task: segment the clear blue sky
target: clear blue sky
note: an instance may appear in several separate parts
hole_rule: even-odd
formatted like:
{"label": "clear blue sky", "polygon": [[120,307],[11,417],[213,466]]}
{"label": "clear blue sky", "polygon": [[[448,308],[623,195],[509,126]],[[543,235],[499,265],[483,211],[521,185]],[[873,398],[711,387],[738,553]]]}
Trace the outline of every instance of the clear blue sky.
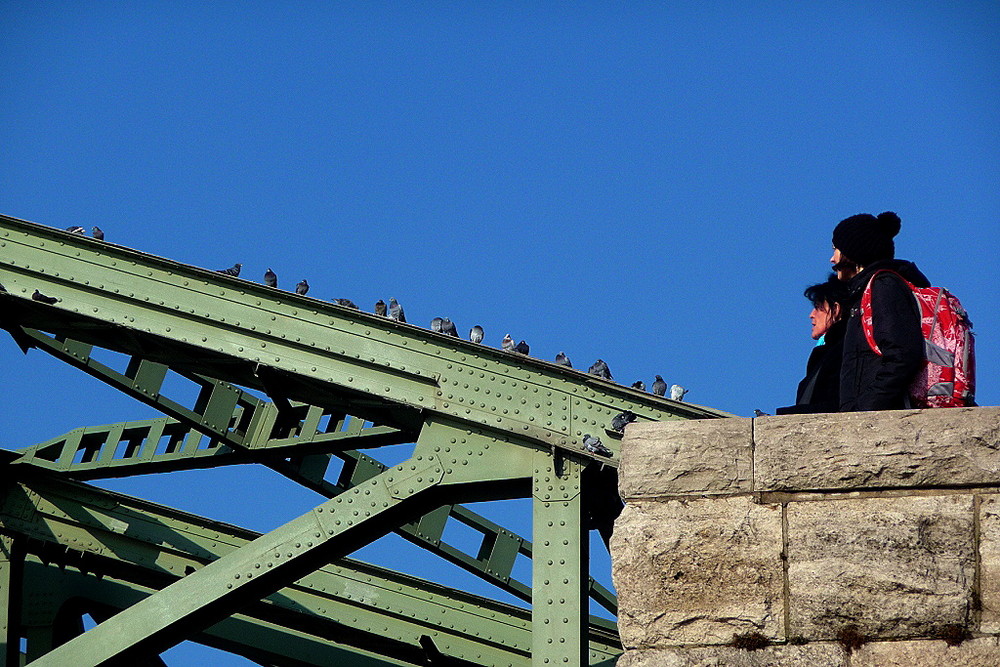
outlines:
{"label": "clear blue sky", "polygon": [[[690,388],[689,401],[745,415],[791,403],[811,345],[803,288],[826,277],[833,225],[851,214],[895,209],[904,220],[896,251],[961,298],[977,325],[980,403],[1000,404],[1000,307],[996,263],[1000,248],[1000,5],[994,2],[688,3],[277,3],[27,3],[0,1],[0,212],[55,227],[100,225],[117,243],[199,266],[218,269],[238,261],[253,280],[272,266],[286,287],[306,276],[318,298],[350,297],[368,310],[377,298],[398,297],[413,323],[449,315],[463,332],[480,323],[495,346],[507,331],[545,359],[564,349],[578,367],[602,356],[625,384],[659,375]],[[147,417],[152,412],[35,351],[25,359],[9,339],[2,347],[0,447],[30,445],[76,427]],[[113,488],[262,530],[281,525],[318,501],[259,471],[213,472],[115,482]],[[248,479],[273,498],[264,510],[239,487]],[[170,664],[194,664],[198,654],[181,647],[167,656]]]}

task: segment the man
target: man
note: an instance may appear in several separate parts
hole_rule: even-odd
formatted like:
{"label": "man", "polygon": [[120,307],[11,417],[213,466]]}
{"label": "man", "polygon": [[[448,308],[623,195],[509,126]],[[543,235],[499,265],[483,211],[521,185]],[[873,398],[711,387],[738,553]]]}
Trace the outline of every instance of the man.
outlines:
{"label": "man", "polygon": [[[901,229],[901,220],[894,212],[884,212],[876,216],[861,214],[852,216],[840,222],[833,232],[834,253],[830,260],[839,278],[847,283],[848,293],[846,304],[848,319],[844,338],[840,388],[840,411],[859,411],[908,408],[908,388],[923,365],[925,356],[919,309],[913,293],[901,277],[919,287],[929,287],[929,282],[911,261],[896,260],[893,239]],[[862,327],[860,306],[863,294],[871,284],[871,323],[874,340],[882,355],[877,354],[870,345]]]}
{"label": "man", "polygon": [[832,274],[826,282],[815,284],[805,289],[804,294],[813,307],[809,315],[812,339],[818,341],[807,361],[806,374],[798,386],[795,405],[777,408],[776,414],[787,414],[837,412],[840,405],[839,401],[843,338],[846,326],[842,304],[846,297],[846,285]]}

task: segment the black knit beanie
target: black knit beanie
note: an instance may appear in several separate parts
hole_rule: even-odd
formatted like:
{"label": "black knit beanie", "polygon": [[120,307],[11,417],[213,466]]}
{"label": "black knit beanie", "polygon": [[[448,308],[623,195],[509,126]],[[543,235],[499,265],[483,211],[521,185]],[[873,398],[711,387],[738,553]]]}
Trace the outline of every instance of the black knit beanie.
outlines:
{"label": "black knit beanie", "polygon": [[869,214],[858,214],[842,220],[835,228],[833,234],[833,245],[846,258],[863,267],[880,260],[894,258],[895,251],[893,239],[901,229],[901,220],[894,212],[886,211],[876,217]]}

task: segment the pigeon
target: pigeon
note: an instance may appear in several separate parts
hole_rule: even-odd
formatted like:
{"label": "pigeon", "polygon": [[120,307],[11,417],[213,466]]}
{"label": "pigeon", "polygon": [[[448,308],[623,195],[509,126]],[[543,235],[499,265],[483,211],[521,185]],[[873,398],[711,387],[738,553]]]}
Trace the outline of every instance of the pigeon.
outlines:
{"label": "pigeon", "polygon": [[32,299],[39,302],[47,304],[54,304],[62,300],[61,299],[44,295],[40,291],[36,289],[32,295]]}
{"label": "pigeon", "polygon": [[268,268],[264,275],[264,282],[266,286],[276,288],[277,286],[277,276],[270,267]]}
{"label": "pigeon", "polygon": [[85,229],[81,226],[75,225],[66,228],[66,231],[76,234],[81,234],[81,235],[85,234]]}
{"label": "pigeon", "polygon": [[642,391],[646,391],[646,387],[643,381],[642,380],[638,380],[630,386],[633,388]]}
{"label": "pigeon", "polygon": [[516,352],[524,355],[528,355],[530,351],[529,345],[522,339],[514,348],[515,353]]}
{"label": "pigeon", "polygon": [[763,411],[759,409],[755,409],[754,412],[755,417],[770,416],[769,413],[763,412]]}
{"label": "pigeon", "polygon": [[589,369],[589,373],[608,380],[614,380],[608,366],[602,359],[598,359]]}
{"label": "pigeon", "polygon": [[307,281],[304,279],[299,282],[296,286],[295,292],[300,295],[306,295],[308,292],[310,287]]}
{"label": "pigeon", "polygon": [[92,226],[92,235],[94,239],[100,240],[104,240],[105,236],[103,231],[97,226]]}
{"label": "pigeon", "polygon": [[374,311],[376,315],[383,316],[387,316],[387,306],[383,300],[379,299],[375,304]]}
{"label": "pigeon", "polygon": [[484,331],[482,327],[478,325],[476,325],[471,328],[469,335],[469,340],[475,343],[481,343],[484,337]]}
{"label": "pigeon", "polygon": [[655,380],[652,386],[652,391],[654,395],[660,396],[664,396],[666,392],[667,386],[665,382],[660,375],[656,375]]}
{"label": "pigeon", "polygon": [[389,317],[394,320],[404,323],[406,322],[404,310],[395,298],[390,298],[389,307]]}
{"label": "pigeon", "polygon": [[332,300],[335,304],[345,307],[350,308],[357,310],[360,310],[358,306],[352,300],[344,298],[337,298]]}
{"label": "pigeon", "polygon": [[604,446],[599,438],[592,436],[588,434],[584,434],[583,439],[583,444],[586,451],[602,456],[609,457],[613,455],[611,451]]}
{"label": "pigeon", "polygon": [[242,267],[242,263],[235,263],[231,268],[217,270],[217,272],[221,273],[225,275],[234,276],[234,277],[239,276]]}
{"label": "pigeon", "polygon": [[572,364],[568,356],[564,352],[560,351],[555,358],[555,363],[572,369]]}
{"label": "pigeon", "polygon": [[455,337],[459,337],[457,331],[456,325],[447,317],[442,319],[441,332]]}
{"label": "pigeon", "polygon": [[671,386],[670,393],[670,398],[675,401],[682,401],[688,390],[681,386],[676,384]]}
{"label": "pigeon", "polygon": [[515,348],[515,344],[509,333],[504,336],[501,344],[502,350],[508,352],[513,352]]}
{"label": "pigeon", "polygon": [[444,318],[436,317],[432,319],[430,326],[431,331],[440,333],[442,331],[443,319]]}
{"label": "pigeon", "polygon": [[611,424],[611,429],[619,433],[623,433],[626,425],[633,422],[637,419],[637,415],[633,411],[625,410],[613,418]]}

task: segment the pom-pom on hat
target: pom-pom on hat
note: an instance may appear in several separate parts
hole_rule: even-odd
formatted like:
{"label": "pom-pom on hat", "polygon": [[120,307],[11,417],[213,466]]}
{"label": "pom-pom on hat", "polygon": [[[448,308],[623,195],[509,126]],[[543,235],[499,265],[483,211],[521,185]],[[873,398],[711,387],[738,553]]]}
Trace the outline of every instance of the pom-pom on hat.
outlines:
{"label": "pom-pom on hat", "polygon": [[893,239],[899,232],[901,227],[901,219],[893,212],[887,211],[875,216],[864,214],[855,215],[842,220],[835,228],[833,234],[833,244],[844,257],[863,267],[880,260],[894,258],[895,251]]}

